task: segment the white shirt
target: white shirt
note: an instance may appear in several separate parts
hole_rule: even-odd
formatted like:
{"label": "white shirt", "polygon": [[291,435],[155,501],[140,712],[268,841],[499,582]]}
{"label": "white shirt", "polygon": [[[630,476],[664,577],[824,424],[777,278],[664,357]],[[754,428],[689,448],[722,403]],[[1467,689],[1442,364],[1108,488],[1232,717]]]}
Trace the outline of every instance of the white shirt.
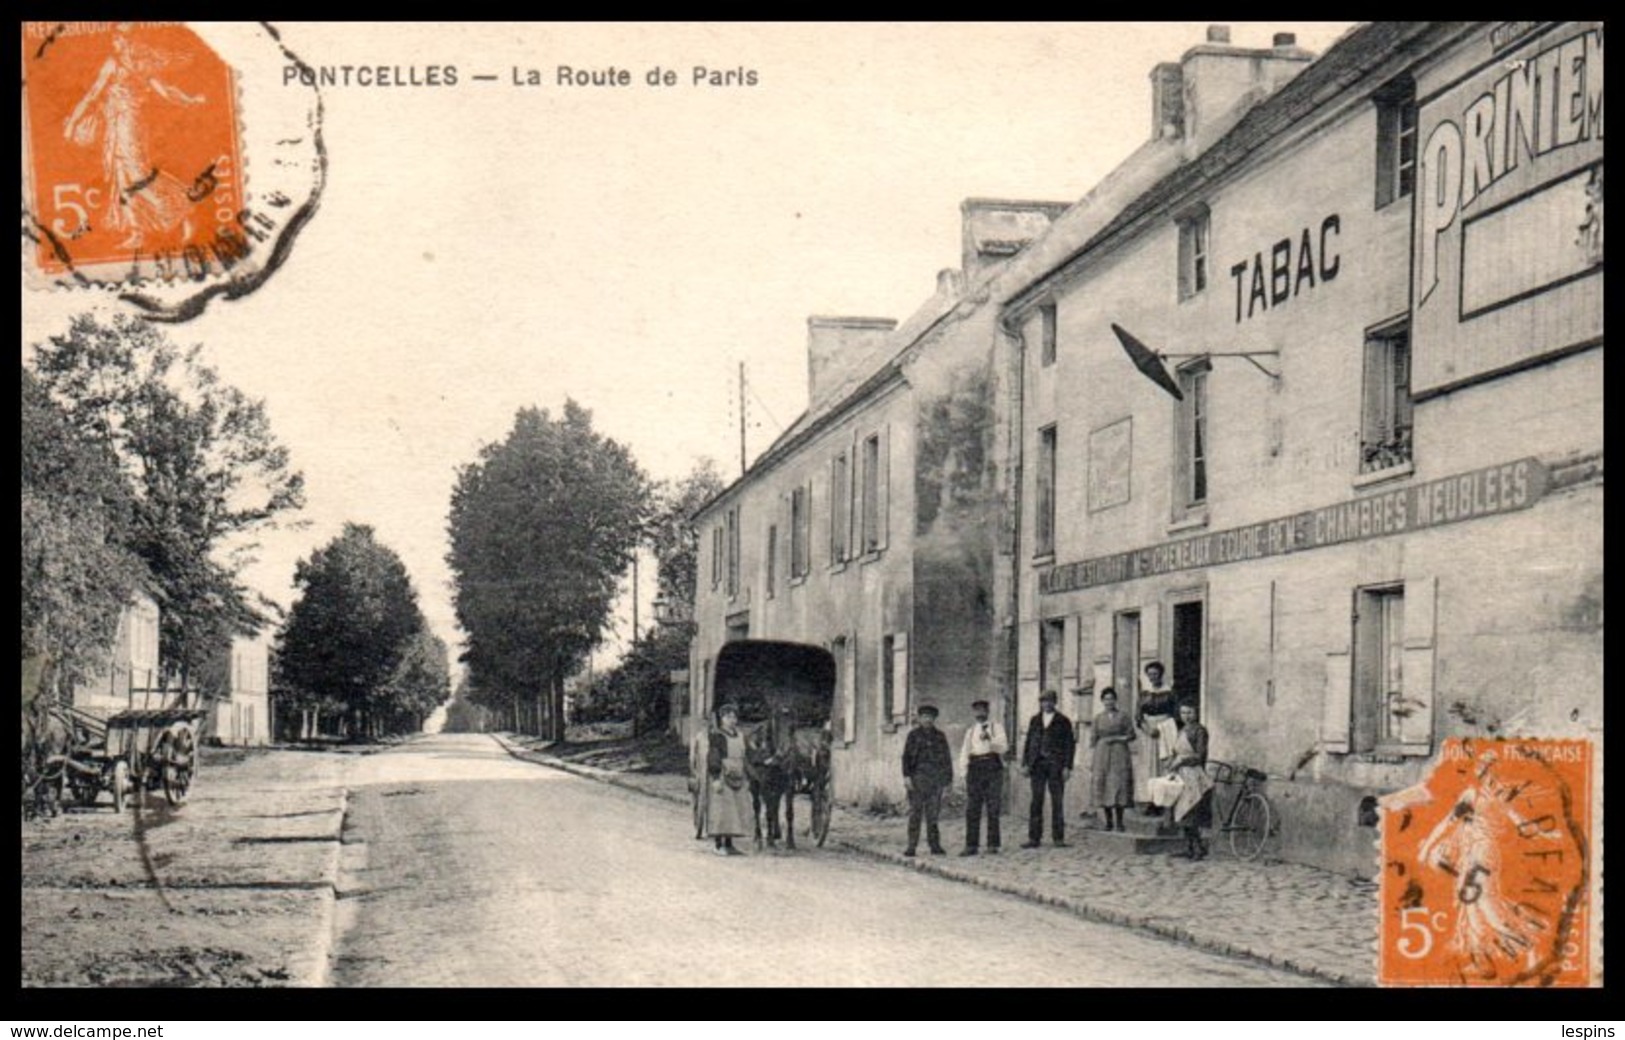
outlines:
{"label": "white shirt", "polygon": [[968,764],[971,757],[992,754],[1003,755],[1008,749],[1008,741],[1004,730],[998,722],[991,719],[985,722],[973,722],[967,729],[962,744],[959,762],[961,776],[968,772]]}

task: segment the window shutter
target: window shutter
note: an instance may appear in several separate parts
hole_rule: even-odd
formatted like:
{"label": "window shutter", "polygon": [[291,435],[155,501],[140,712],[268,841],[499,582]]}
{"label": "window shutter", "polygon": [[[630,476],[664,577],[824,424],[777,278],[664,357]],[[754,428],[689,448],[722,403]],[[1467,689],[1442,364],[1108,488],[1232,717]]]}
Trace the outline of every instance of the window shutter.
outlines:
{"label": "window shutter", "polygon": [[1436,657],[1435,634],[1436,623],[1437,577],[1427,577],[1417,581],[1408,581],[1405,586],[1404,646],[1402,653],[1403,696],[1409,712],[1402,720],[1400,750],[1406,755],[1427,755],[1432,751]]}
{"label": "window shutter", "polygon": [[1191,274],[1193,266],[1193,228],[1191,220],[1187,218],[1178,224],[1178,240],[1177,275],[1178,295],[1182,299],[1192,294],[1194,290]]}
{"label": "window shutter", "polygon": [[1068,691],[1074,690],[1079,686],[1080,666],[1078,639],[1080,617],[1076,615],[1068,615],[1063,620],[1063,636],[1061,678]]}
{"label": "window shutter", "polygon": [[887,547],[889,540],[889,489],[890,425],[883,426],[879,432],[877,485],[878,500],[877,513],[877,548],[882,550]]}
{"label": "window shutter", "polygon": [[844,672],[842,685],[843,705],[843,741],[848,744],[855,742],[856,732],[857,647],[856,632],[847,637],[845,647],[845,659],[842,663]]}
{"label": "window shutter", "polygon": [[862,518],[863,504],[861,494],[863,477],[861,471],[862,464],[861,457],[862,438],[858,430],[854,427],[849,455],[850,460],[847,485],[842,491],[846,495],[847,511],[847,540],[850,555],[855,558],[860,557],[867,551],[862,542],[863,535]]}
{"label": "window shutter", "polygon": [[1391,402],[1391,385],[1392,363],[1389,357],[1390,352],[1386,341],[1378,337],[1369,337],[1366,342],[1364,373],[1364,422],[1363,439],[1368,446],[1387,441],[1392,435]]}
{"label": "window shutter", "polygon": [[906,718],[908,713],[909,695],[909,672],[908,633],[900,632],[893,635],[892,661],[893,671],[893,702],[889,709],[893,718]]}
{"label": "window shutter", "polygon": [[1326,654],[1325,681],[1320,745],[1323,751],[1331,753],[1348,753],[1350,749],[1352,675],[1350,654],[1345,651]]}

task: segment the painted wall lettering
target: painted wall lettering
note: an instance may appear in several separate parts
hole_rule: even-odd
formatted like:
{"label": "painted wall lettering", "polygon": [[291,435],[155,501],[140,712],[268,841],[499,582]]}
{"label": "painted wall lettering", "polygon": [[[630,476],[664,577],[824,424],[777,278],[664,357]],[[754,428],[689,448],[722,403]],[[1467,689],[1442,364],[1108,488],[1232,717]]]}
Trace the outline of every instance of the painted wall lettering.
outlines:
{"label": "painted wall lettering", "polygon": [[1188,569],[1222,565],[1413,531],[1529,508],[1546,493],[1549,477],[1547,467],[1536,458],[1527,458],[1235,528],[1052,567],[1040,577],[1040,593],[1055,594]]}
{"label": "painted wall lettering", "polygon": [[1575,35],[1524,59],[1507,63],[1511,69],[1465,106],[1458,119],[1443,119],[1433,128],[1421,152],[1417,191],[1419,239],[1417,308],[1425,305],[1439,284],[1440,238],[1477,198],[1508,173],[1556,149],[1583,142],[1603,140],[1603,34],[1600,27]]}
{"label": "painted wall lettering", "polygon": [[1340,255],[1336,250],[1341,223],[1339,215],[1331,214],[1324,218],[1317,230],[1305,226],[1299,235],[1280,239],[1270,247],[1267,263],[1263,251],[1255,253],[1251,261],[1243,260],[1231,266],[1230,272],[1236,283],[1236,323],[1281,304],[1315,286],[1335,279],[1340,269]]}

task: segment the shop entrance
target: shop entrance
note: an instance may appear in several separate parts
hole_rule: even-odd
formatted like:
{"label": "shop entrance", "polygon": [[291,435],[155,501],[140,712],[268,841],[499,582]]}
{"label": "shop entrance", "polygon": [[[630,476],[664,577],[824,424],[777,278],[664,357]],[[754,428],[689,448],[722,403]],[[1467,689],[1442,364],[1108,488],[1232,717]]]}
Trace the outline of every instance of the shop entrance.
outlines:
{"label": "shop entrance", "polygon": [[1171,686],[1180,701],[1190,700],[1202,710],[1203,622],[1203,601],[1197,600],[1173,604],[1173,613]]}

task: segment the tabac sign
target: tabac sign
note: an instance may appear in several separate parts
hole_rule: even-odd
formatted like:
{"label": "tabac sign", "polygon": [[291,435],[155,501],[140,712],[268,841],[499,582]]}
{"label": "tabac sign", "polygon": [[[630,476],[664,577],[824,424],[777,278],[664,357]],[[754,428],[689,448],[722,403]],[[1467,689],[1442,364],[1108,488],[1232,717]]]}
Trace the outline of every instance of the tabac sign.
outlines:
{"label": "tabac sign", "polygon": [[1417,154],[1413,262],[1413,392],[1419,396],[1602,337],[1601,292],[1603,254],[1604,34],[1601,23],[1501,23],[1485,31],[1457,61],[1446,61],[1417,80]]}
{"label": "tabac sign", "polygon": [[1044,594],[1060,593],[1180,571],[1234,563],[1414,531],[1525,509],[1544,495],[1548,484],[1548,470],[1537,458],[1523,459],[1240,527],[1057,566],[1042,573],[1039,590]]}

